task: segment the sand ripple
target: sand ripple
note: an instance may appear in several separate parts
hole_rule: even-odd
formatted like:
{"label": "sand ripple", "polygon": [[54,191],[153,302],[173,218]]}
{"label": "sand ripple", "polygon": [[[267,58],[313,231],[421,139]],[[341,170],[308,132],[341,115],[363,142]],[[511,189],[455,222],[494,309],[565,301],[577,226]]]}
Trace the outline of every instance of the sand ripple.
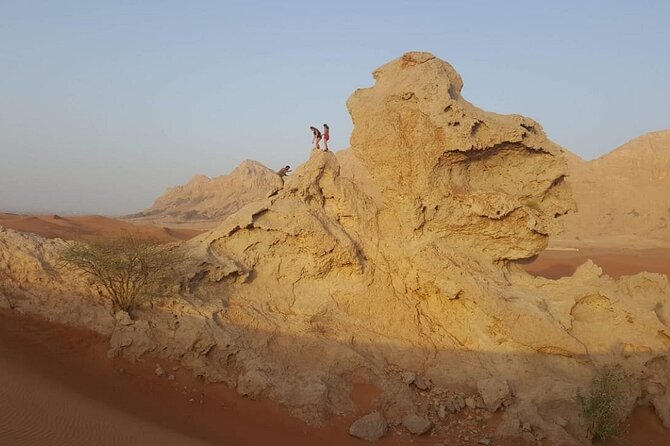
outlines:
{"label": "sand ripple", "polygon": [[3,357],[0,353],[0,446],[86,446],[99,445],[103,446],[128,445],[202,445],[206,444],[137,418],[79,394],[59,383],[51,381]]}

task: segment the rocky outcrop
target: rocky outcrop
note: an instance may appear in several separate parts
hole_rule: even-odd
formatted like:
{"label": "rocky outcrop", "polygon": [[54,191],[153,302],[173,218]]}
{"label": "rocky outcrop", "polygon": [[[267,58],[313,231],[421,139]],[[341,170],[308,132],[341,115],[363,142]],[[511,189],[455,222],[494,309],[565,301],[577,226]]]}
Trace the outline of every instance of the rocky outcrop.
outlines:
{"label": "rocky outcrop", "polygon": [[[582,443],[584,425],[575,416],[574,396],[578,387],[586,387],[598,367],[618,363],[630,379],[628,407],[637,400],[651,402],[662,417],[670,413],[670,374],[667,368],[670,290],[666,276],[645,273],[613,281],[589,262],[571,276],[556,281],[528,276],[514,262],[537,255],[559,229],[556,218],[574,208],[565,179],[567,168],[564,151],[547,139],[539,124],[525,117],[492,114],[476,108],[461,97],[462,80],[450,65],[426,53],[409,53],[375,71],[375,86],[355,92],[347,103],[354,123],[351,149],[380,193],[377,200],[343,175],[333,153],[317,151],[275,193],[242,207],[216,228],[184,243],[194,261],[178,295],[137,313],[130,325],[124,317],[114,319],[111,353],[133,358],[148,354],[177,359],[210,381],[224,381],[250,397],[266,396],[286,404],[296,416],[317,424],[333,414],[352,413],[356,405],[349,397],[352,383],[372,383],[383,392],[376,400],[376,410],[395,426],[411,413],[437,426],[450,414],[474,405],[504,412],[500,435],[531,433],[536,438],[550,437],[557,445]],[[456,387],[482,393],[468,402],[449,390]],[[42,277],[50,264],[46,261],[31,274]],[[44,257],[31,251],[35,266]]]}
{"label": "rocky outcrop", "polygon": [[518,115],[500,115],[483,111],[464,100],[460,94],[463,84],[461,78],[451,66],[427,53],[409,53],[399,59],[381,67],[374,72],[375,87],[357,90],[347,102],[354,125],[350,149],[370,172],[383,197],[387,209],[383,214],[393,214],[402,233],[450,233],[449,243],[466,249],[475,248],[495,260],[527,258],[536,254],[546,246],[548,235],[557,230],[553,219],[573,208],[565,178],[567,169],[563,149],[549,141],[538,123]]}
{"label": "rocky outcrop", "polygon": [[141,213],[129,217],[146,221],[160,220],[166,218],[176,221],[211,220],[219,221],[232,214],[248,203],[264,197],[272,190],[282,186],[281,180],[276,173],[256,161],[246,160],[229,174],[213,178],[202,175],[195,176],[186,184],[170,188],[161,196],[157,198],[152,206]]}
{"label": "rocky outcrop", "polygon": [[65,244],[61,239],[45,239],[34,234],[22,233],[0,226],[0,307],[2,307],[35,314],[47,320],[55,321],[72,326],[88,328],[103,334],[110,333],[114,324],[114,319],[111,313],[111,307],[106,300],[93,293],[89,285],[80,277],[57,270],[58,252]]}
{"label": "rocky outcrop", "polygon": [[[670,193],[670,181],[667,172],[670,168],[670,129],[643,135],[632,140],[604,156],[588,162],[569,152],[565,153],[568,164],[567,182],[571,187],[577,210],[559,218],[565,230],[552,240],[557,245],[572,246],[586,244],[609,247],[622,246],[640,248],[656,246],[670,242]],[[351,179],[382,207],[383,199],[369,172],[353,154],[350,148],[337,153],[342,176]]]}

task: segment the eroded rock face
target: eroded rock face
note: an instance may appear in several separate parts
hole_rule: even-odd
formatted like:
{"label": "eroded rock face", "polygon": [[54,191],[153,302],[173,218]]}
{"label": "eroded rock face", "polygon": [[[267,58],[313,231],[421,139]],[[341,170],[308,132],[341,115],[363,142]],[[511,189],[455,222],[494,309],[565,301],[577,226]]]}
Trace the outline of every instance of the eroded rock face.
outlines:
{"label": "eroded rock face", "polygon": [[[112,319],[111,353],[134,359],[146,354],[176,359],[210,381],[225,381],[250,397],[266,396],[286,404],[299,418],[320,423],[330,415],[353,412],[355,403],[349,397],[352,382],[373,383],[382,391],[375,408],[395,425],[412,412],[438,426],[440,408],[427,409],[456,385],[476,391],[478,381],[507,383],[510,388],[491,386],[491,407],[512,401],[504,411],[509,432],[531,432],[569,445],[584,433],[574,417],[576,388],[586,388],[597,366],[620,364],[631,379],[629,405],[637,398],[653,403],[659,413],[670,413],[670,376],[666,364],[670,335],[670,290],[666,276],[646,273],[614,280],[603,275],[597,266],[587,262],[573,276],[555,281],[530,277],[510,261],[539,253],[556,227],[554,219],[571,208],[562,150],[547,140],[538,124],[524,117],[496,115],[479,110],[460,97],[461,79],[448,64],[425,53],[410,53],[375,71],[376,86],[356,92],[348,102],[355,126],[352,142],[353,153],[370,173],[382,201],[362,192],[355,182],[343,177],[335,155],[315,150],[276,193],[242,208],[213,230],[185,243],[194,263],[179,296],[140,311],[132,323],[123,318]],[[14,279],[4,295],[47,279],[52,254],[39,251],[37,238],[30,244],[30,273]],[[6,275],[24,248],[19,242],[5,255],[0,270]],[[48,282],[66,299],[67,282]],[[0,244],[14,238],[11,232],[0,232]],[[52,297],[38,302],[48,308]]]}
{"label": "eroded rock face", "polygon": [[58,260],[57,253],[65,245],[61,239],[46,239],[33,234],[22,233],[0,226],[0,307],[8,308],[35,314],[47,320],[55,321],[77,327],[88,328],[103,334],[110,333],[114,324],[114,318],[111,312],[111,305],[94,293],[86,282],[81,277],[59,270],[56,266]]}
{"label": "eroded rock face", "polygon": [[460,96],[463,81],[450,65],[428,53],[408,53],[374,71],[375,86],[357,90],[347,103],[354,125],[350,146],[355,155],[370,172],[383,196],[389,218],[398,219],[400,230],[407,234],[426,233],[451,238],[450,243],[481,251],[495,260],[527,258],[537,254],[546,246],[549,235],[556,232],[555,217],[565,213],[573,207],[565,177],[568,171],[563,149],[549,141],[538,123],[522,116],[489,113],[475,107]]}

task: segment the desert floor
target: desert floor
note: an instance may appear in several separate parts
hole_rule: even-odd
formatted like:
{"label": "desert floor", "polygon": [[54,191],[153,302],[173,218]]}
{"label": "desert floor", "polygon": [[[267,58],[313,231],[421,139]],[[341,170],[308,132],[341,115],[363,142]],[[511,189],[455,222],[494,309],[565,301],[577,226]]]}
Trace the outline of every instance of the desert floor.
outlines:
{"label": "desert floor", "polygon": [[189,239],[203,231],[187,228],[171,228],[147,224],[135,224],[98,215],[70,216],[64,217],[57,215],[26,215],[6,213],[0,213],[0,225],[18,231],[32,233],[48,238],[61,238],[65,240],[99,237],[114,237],[130,235],[154,239],[167,242],[172,241]]}
{"label": "desert floor", "polygon": [[670,249],[664,248],[635,249],[617,248],[582,248],[577,251],[555,250],[545,250],[532,263],[525,265],[525,269],[532,274],[554,279],[572,275],[578,266],[590,259],[602,268],[604,274],[617,278],[624,275],[631,275],[643,271],[666,274],[670,278]]}
{"label": "desert floor", "polygon": [[[92,332],[65,327],[5,310],[0,312],[0,402],[0,445],[189,445],[214,444],[231,445],[361,445],[366,443],[348,436],[347,428],[357,415],[332,419],[328,425],[317,428],[307,426],[292,417],[281,407],[268,401],[252,401],[241,397],[223,384],[205,384],[184,370],[173,370],[173,365],[160,360],[162,367],[177,378],[173,381],[155,376],[156,361],[149,358],[134,364],[118,359],[109,359],[106,354],[106,339]],[[546,251],[525,268],[532,273],[554,278],[571,274],[578,265],[591,258],[602,267],[605,273],[614,277],[644,271],[670,274],[670,249],[627,250],[583,249],[579,251]],[[377,444],[407,444],[426,445],[443,444],[454,445],[477,444],[478,440],[494,431],[497,416],[482,422],[477,435],[464,440],[478,415],[468,409],[453,417],[449,429],[429,436],[411,438],[403,433],[392,433]],[[650,408],[638,408],[626,421],[626,432],[621,441],[612,444],[633,446],[670,444],[670,430],[666,431]],[[359,407],[358,416],[368,412],[378,391],[373,386],[354,386],[352,397]],[[492,445],[503,445],[494,439]]]}

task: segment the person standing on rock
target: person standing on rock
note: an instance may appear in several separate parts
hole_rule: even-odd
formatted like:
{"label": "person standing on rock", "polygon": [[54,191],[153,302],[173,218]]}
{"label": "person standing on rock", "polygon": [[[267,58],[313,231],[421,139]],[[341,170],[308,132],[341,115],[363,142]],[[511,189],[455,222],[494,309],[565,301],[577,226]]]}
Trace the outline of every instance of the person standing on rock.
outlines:
{"label": "person standing on rock", "polygon": [[310,130],[312,131],[313,135],[313,139],[312,143],[314,144],[314,148],[316,149],[320,149],[320,142],[322,138],[321,132],[316,128],[312,126],[310,126]]}
{"label": "person standing on rock", "polygon": [[286,165],[277,171],[277,173],[281,180],[282,180],[282,184],[284,183],[284,179],[285,177],[291,170],[289,165]]}
{"label": "person standing on rock", "polygon": [[329,136],[329,127],[328,125],[324,123],[323,126],[323,134],[324,146],[324,150],[327,151],[329,150],[328,146]]}
{"label": "person standing on rock", "polygon": [[289,165],[287,165],[283,167],[276,173],[283,179],[289,172],[291,172],[290,166]]}

